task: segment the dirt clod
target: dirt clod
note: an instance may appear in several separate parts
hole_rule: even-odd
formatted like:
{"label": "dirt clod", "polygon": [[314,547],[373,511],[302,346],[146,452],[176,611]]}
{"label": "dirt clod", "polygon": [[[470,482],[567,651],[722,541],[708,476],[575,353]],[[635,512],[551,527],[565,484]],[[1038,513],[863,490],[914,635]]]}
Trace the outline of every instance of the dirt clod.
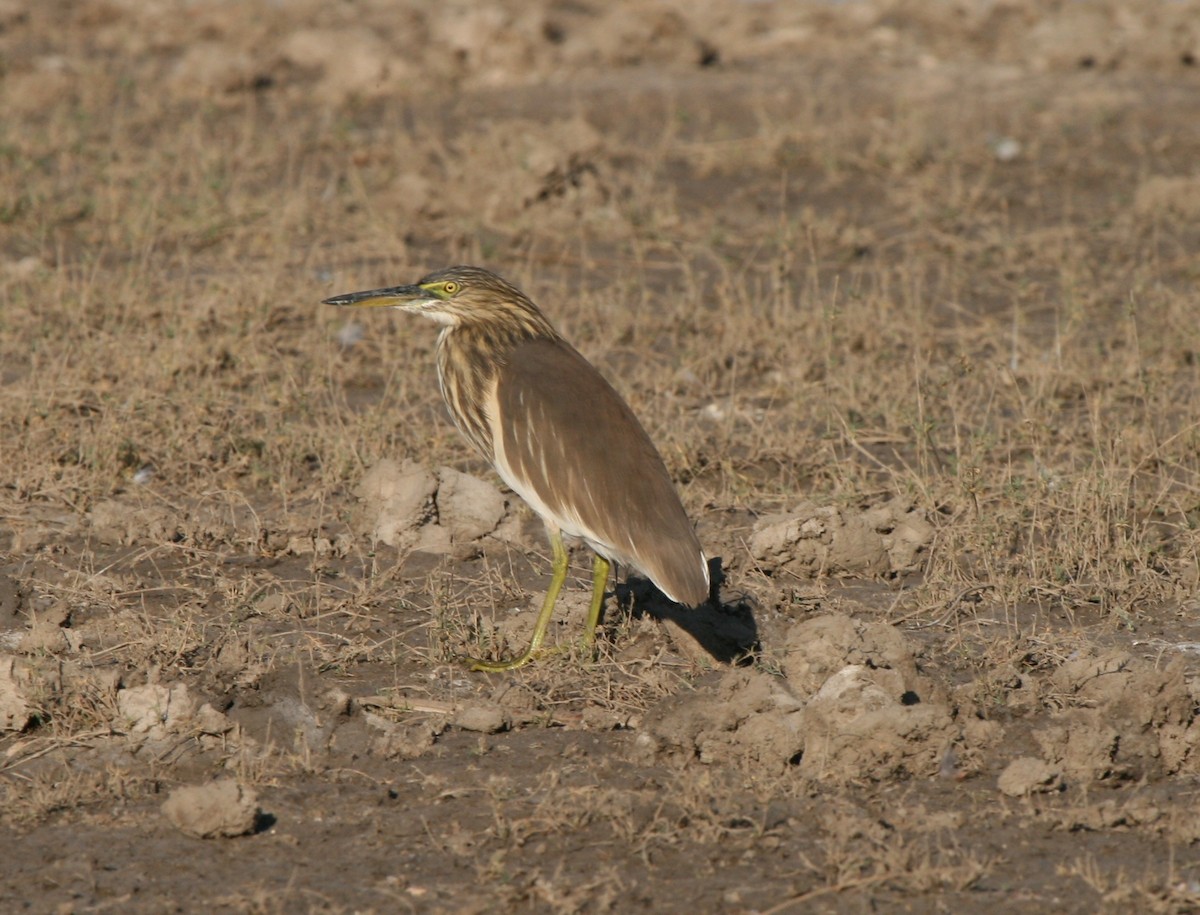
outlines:
{"label": "dirt clod", "polygon": [[354,492],[359,502],[353,527],[356,532],[372,541],[396,547],[415,543],[415,532],[430,519],[433,511],[433,497],[437,487],[437,477],[424,466],[410,462],[400,465],[386,457],[371,467],[362,478]]}
{"label": "dirt clod", "polygon": [[43,611],[31,611],[29,628],[20,642],[20,650],[29,654],[43,651],[52,653],[68,650],[70,646],[66,631],[70,623],[71,612],[69,604],[64,601],[59,601]]}
{"label": "dirt clod", "polygon": [[235,837],[249,834],[255,830],[260,814],[256,792],[232,779],[222,779],[202,785],[174,789],[162,806],[162,811],[175,827],[188,835],[200,838]]}
{"label": "dirt clod", "polygon": [[673,697],[650,711],[639,744],[644,753],[694,756],[703,762],[731,764],[769,773],[792,769],[799,777],[820,780],[880,779],[906,774],[935,774],[950,745],[963,739],[949,706],[937,699],[937,691],[918,673],[913,653],[900,632],[884,624],[863,624],[843,615],[830,615],[794,624],[788,636],[783,677],[772,677],[758,672],[734,670],[693,694]]}
{"label": "dirt clod", "polygon": [[464,730],[487,734],[491,734],[506,730],[512,726],[512,719],[506,710],[500,706],[489,703],[471,703],[458,710],[452,718],[451,723]]}
{"label": "dirt clod", "polygon": [[506,512],[506,503],[502,495],[493,484],[448,467],[442,467],[437,470],[438,484],[436,496],[439,523],[448,530],[452,543],[469,543],[495,531]]}
{"label": "dirt clod", "polygon": [[807,503],[786,514],[768,516],[757,522],[750,543],[751,554],[760,562],[794,575],[807,577],[819,574],[867,576],[903,573],[917,568],[920,556],[932,538],[933,530],[921,511],[899,499],[885,505],[859,512]]}
{"label": "dirt clod", "polygon": [[1009,796],[1016,797],[1027,796],[1034,793],[1043,793],[1061,790],[1063,783],[1062,774],[1060,770],[1043,760],[1031,757],[1021,757],[1008,764],[998,778],[997,785],[1000,791]]}
{"label": "dirt clod", "polygon": [[361,535],[371,540],[402,549],[467,557],[476,551],[475,542],[496,530],[506,513],[507,502],[493,484],[445,466],[435,472],[411,461],[401,465],[384,458],[367,471],[355,491],[359,503],[353,527]]}
{"label": "dirt clod", "polygon": [[23,671],[17,658],[0,654],[0,731],[22,731],[33,721],[34,710],[29,700],[29,691],[33,678]]}
{"label": "dirt clod", "polygon": [[[707,911],[1200,912],[1200,344],[1195,313],[1200,214],[1200,0],[739,2],[500,0],[490,4],[223,0],[0,0],[0,907],[0,911]],[[396,309],[333,309],[319,303],[336,293],[406,284],[453,263],[487,266],[514,283],[625,398],[660,453],[710,563],[712,596],[698,608],[674,605],[630,563],[614,568],[594,645],[580,644],[592,579],[590,550],[576,543],[542,655],[519,670],[480,674],[462,658],[510,659],[527,649],[553,559],[537,517],[455,430],[438,389],[437,325]],[[162,786],[203,786],[218,774],[270,794],[279,825],[254,843],[200,842],[164,821]],[[199,833],[243,830],[253,807],[240,792],[214,822]],[[592,478],[571,494],[619,506]],[[593,460],[629,443],[592,441]]]}
{"label": "dirt clod", "polygon": [[902,683],[894,671],[879,670],[863,665],[849,665],[830,677],[808,703],[804,719],[805,738],[801,772],[814,778],[839,780],[860,778],[877,779],[909,775],[931,775],[938,771],[945,751],[959,736],[949,708],[936,703],[905,704]]}

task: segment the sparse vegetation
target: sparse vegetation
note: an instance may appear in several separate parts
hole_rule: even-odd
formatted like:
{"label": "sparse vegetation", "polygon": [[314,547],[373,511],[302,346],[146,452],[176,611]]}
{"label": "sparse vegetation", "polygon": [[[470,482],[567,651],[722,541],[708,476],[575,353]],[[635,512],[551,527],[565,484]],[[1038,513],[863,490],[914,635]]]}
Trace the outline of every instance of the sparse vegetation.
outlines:
{"label": "sparse vegetation", "polygon": [[[937,5],[878,1],[825,5],[499,4],[493,12],[228,3],[190,5],[13,0],[0,9],[0,826],[20,837],[0,858],[0,909],[156,911],[193,904],[247,911],[717,910],[1192,911],[1200,904],[1196,613],[1200,605],[1200,336],[1196,324],[1200,133],[1195,4]],[[619,581],[595,660],[573,650],[589,574],[578,562],[553,636],[564,652],[502,678],[466,673],[455,658],[516,644],[550,568],[534,519],[512,499],[492,534],[458,539],[450,509],[428,500],[392,544],[366,538],[356,487],[382,458],[493,476],[446,421],[435,386],[432,330],[382,313],[349,315],[317,304],[332,291],[412,281],[430,268],[478,261],[514,279],[623,392],[657,442],[723,578],[722,608],[682,615],[635,578]],[[854,525],[885,504],[916,511],[931,533],[883,575],[811,576],[750,549],[768,515]],[[254,786],[267,818],[258,836],[201,842],[173,832],[159,811],[167,790],[221,776]],[[880,709],[909,728],[860,746],[853,726]],[[1055,777],[996,783],[1012,760],[1034,757]],[[823,764],[804,763],[819,708],[829,731]],[[801,625],[850,617],[818,648]]]}

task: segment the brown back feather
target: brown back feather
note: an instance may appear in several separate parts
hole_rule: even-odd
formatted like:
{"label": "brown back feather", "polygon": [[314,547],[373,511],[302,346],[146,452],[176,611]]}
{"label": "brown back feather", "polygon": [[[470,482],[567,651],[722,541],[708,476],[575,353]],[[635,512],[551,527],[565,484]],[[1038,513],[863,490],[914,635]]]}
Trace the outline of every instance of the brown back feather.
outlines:
{"label": "brown back feather", "polygon": [[539,338],[522,341],[509,351],[497,376],[497,401],[500,417],[525,417],[528,421],[502,423],[503,449],[512,473],[527,484],[558,517],[567,531],[577,527],[610,558],[632,565],[649,576],[672,599],[695,606],[708,598],[708,575],[701,547],[661,458],[631,409],[594,367],[562,339]]}

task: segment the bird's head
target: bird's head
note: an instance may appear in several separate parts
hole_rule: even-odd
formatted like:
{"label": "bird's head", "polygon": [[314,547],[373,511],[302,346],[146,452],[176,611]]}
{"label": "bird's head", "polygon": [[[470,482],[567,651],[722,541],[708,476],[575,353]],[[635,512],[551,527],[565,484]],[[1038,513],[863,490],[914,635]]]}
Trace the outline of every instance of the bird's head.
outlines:
{"label": "bird's head", "polygon": [[521,328],[532,334],[555,333],[546,319],[532,302],[518,289],[494,273],[478,267],[456,266],[430,273],[415,284],[383,288],[339,295],[324,300],[324,304],[363,307],[391,307],[428,317],[450,328],[493,323]]}

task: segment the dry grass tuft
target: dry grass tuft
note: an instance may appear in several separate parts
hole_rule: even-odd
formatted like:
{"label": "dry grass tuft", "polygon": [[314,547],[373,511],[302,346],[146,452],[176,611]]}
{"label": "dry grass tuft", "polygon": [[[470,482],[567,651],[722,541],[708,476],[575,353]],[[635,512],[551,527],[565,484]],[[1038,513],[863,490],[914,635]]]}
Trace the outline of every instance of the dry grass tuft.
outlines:
{"label": "dry grass tuft", "polygon": [[[0,909],[29,905],[28,886],[46,887],[42,907],[106,908],[132,898],[157,911],[212,890],[205,854],[155,841],[164,858],[119,859],[120,829],[155,830],[158,792],[231,772],[260,789],[279,819],[250,856],[225,856],[228,905],[261,912],[300,908],[659,908],[777,911],[820,907],[992,909],[998,887],[1022,886],[1035,908],[1054,908],[1064,885],[1088,906],[1180,912],[1196,906],[1196,825],[1093,815],[1092,780],[1173,811],[1195,806],[1179,778],[1195,769],[1195,616],[1200,588],[1200,380],[1194,301],[1200,240],[1194,2],[1148,12],[1135,5],[909,4],[631,5],[501,3],[488,12],[430,5],[397,16],[360,5],[28,3],[0,3],[0,673],[0,821],[23,836],[0,886]],[[386,313],[350,317],[317,304],[330,292],[412,280],[436,266],[480,262],[514,279],[616,384],[652,433],[724,578],[723,605],[705,619],[757,639],[754,674],[784,672],[780,647],[797,621],[838,612],[899,625],[957,736],[938,773],[816,789],[793,772],[636,760],[633,734],[665,700],[712,686],[711,660],[679,648],[686,628],[659,624],[639,582],[621,582],[595,659],[580,658],[570,593],[554,636],[565,652],[505,678],[467,675],[457,658],[511,653],[548,577],[546,551],[527,515],[445,557],[373,544],[354,533],[355,485],[381,457],[491,474],[446,421],[435,384],[432,328]],[[755,520],[806,501],[858,513],[898,499],[934,525],[920,573],[883,581],[810,580],[750,555]],[[993,778],[1014,758],[1058,747],[1069,770],[1074,726],[1103,717],[1120,745],[1056,796],[998,799]],[[1067,676],[1076,664],[1119,656],[1134,685],[1102,703]],[[1081,809],[1070,855],[1053,860],[1025,836]],[[1161,686],[1171,706],[1135,722],[1142,685]],[[52,857],[98,862],[81,873],[32,878]],[[938,829],[893,816],[918,794]],[[132,874],[165,871],[163,894]],[[568,591],[588,581],[581,555]],[[747,721],[716,723],[727,738]]]}

